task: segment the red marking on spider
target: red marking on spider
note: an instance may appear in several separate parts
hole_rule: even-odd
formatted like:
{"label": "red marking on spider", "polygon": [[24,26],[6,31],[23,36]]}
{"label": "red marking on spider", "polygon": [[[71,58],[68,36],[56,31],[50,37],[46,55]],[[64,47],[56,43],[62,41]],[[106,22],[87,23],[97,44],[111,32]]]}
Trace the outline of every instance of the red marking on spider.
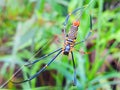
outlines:
{"label": "red marking on spider", "polygon": [[78,27],[80,24],[80,22],[79,21],[75,21],[74,20],[73,25]]}

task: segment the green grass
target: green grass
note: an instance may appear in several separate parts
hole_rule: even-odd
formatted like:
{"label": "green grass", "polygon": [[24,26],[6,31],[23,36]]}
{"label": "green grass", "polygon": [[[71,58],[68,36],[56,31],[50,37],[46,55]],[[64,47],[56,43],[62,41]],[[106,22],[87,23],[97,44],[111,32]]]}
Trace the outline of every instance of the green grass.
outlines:
{"label": "green grass", "polygon": [[[88,54],[84,55],[74,50],[75,62],[77,66],[77,86],[72,86],[73,74],[73,69],[72,62],[70,56],[68,57],[62,55],[58,56],[56,60],[48,67],[46,71],[42,73],[39,77],[32,80],[31,83],[32,84],[26,83],[18,85],[15,85],[9,82],[3,89],[8,89],[16,90],[20,89],[25,90],[27,89],[32,90],[45,90],[49,89],[54,90],[94,90],[99,89],[112,90],[110,85],[117,85],[118,90],[120,88],[118,85],[120,82],[119,80],[109,80],[115,78],[120,79],[120,73],[113,66],[110,62],[109,57],[113,58],[112,62],[118,61],[117,64],[119,64],[120,57],[119,51],[120,51],[119,47],[120,37],[120,27],[119,23],[120,19],[120,13],[119,11],[120,7],[111,8],[107,7],[104,11],[104,3],[108,3],[111,7],[115,4],[114,0],[109,1],[105,0],[94,0],[89,7],[85,9],[80,19],[80,25],[78,33],[77,41],[83,40],[88,32],[90,28],[89,27],[90,23],[89,22],[89,14],[91,14],[93,18],[93,32],[86,42],[74,47],[78,50],[82,49],[87,52],[91,52],[92,60]],[[0,3],[0,58],[0,86],[8,80],[13,74],[16,71],[26,63],[25,59],[32,61],[45,54],[47,54],[55,50],[63,45],[64,39],[62,35],[63,23],[65,19],[67,14],[72,11],[79,7],[81,7],[89,3],[89,0],[48,0],[6,0],[8,1],[1,0]],[[30,68],[25,68],[27,67],[22,68],[21,72],[15,77],[15,80],[18,81],[27,79],[28,74],[31,76],[35,74],[39,70],[40,70],[42,66],[48,62],[55,55],[51,55],[51,56],[37,63]],[[68,32],[71,24],[77,15],[72,15],[68,23],[67,32]],[[51,79],[50,83],[47,86],[46,74]],[[105,65],[109,70],[103,70]],[[90,45],[89,43],[93,44],[90,48],[86,48]],[[114,41],[111,45],[112,39]],[[35,55],[38,51],[39,53]]]}

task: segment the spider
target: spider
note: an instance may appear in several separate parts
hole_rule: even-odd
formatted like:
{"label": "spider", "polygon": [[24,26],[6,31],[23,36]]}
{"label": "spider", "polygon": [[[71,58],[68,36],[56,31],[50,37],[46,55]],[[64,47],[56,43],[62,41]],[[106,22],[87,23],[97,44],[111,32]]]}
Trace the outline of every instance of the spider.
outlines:
{"label": "spider", "polygon": [[74,46],[78,45],[86,41],[91,34],[92,32],[92,17],[90,14],[90,29],[84,40],[80,41],[81,42],[76,42],[78,30],[78,28],[80,25],[80,21],[77,19],[74,21],[73,22],[67,35],[66,32],[66,28],[65,28],[70,17],[70,16],[74,14],[82,9],[86,8],[84,7],[80,7],[82,8],[78,8],[74,10],[74,11],[67,15],[65,20],[63,24],[64,26],[64,30],[63,28],[64,32],[64,36],[65,36],[63,47],[56,50],[50,53],[43,56],[36,60],[32,62],[30,62],[24,66],[34,65],[32,64],[34,64],[47,57],[48,57],[53,54],[57,52],[58,52],[46,65],[35,74],[32,76],[31,76],[26,80],[25,80],[18,82],[11,81],[12,83],[17,84],[23,83],[29,81],[30,81],[38,76],[42,72],[54,61],[55,61],[56,58],[62,53],[63,55],[67,55],[68,56],[71,52],[73,66],[74,70],[74,78],[73,82],[75,86],[77,82],[76,77],[76,67],[74,57],[73,50]]}

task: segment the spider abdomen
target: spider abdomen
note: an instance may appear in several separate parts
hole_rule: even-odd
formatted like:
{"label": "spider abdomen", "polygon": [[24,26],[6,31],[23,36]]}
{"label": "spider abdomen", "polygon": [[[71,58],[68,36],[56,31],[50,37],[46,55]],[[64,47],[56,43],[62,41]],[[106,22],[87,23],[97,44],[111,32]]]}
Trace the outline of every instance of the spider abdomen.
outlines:
{"label": "spider abdomen", "polygon": [[78,26],[72,25],[69,32],[66,37],[66,38],[63,49],[63,53],[64,55],[68,55],[72,50],[73,46],[74,47],[77,35],[78,28],[79,24]]}

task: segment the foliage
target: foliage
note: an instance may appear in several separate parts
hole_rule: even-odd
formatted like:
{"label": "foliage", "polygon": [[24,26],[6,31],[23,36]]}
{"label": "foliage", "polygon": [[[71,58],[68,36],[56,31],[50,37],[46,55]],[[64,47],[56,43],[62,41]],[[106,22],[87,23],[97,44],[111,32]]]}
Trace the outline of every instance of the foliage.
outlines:
{"label": "foliage", "polygon": [[[25,90],[27,89],[32,90],[44,90],[48,89],[55,90],[87,90],[102,89],[110,90],[115,84],[118,89],[120,88],[118,85],[120,82],[119,80],[114,80],[120,78],[120,73],[113,66],[112,62],[117,62],[117,67],[119,70],[120,51],[119,47],[120,37],[120,27],[119,23],[120,19],[120,14],[119,10],[120,8],[117,4],[117,0],[116,1],[112,0],[106,1],[108,0],[93,0],[89,7],[84,10],[80,20],[80,26],[77,41],[83,40],[88,32],[90,28],[89,18],[89,14],[91,14],[93,18],[93,33],[86,42],[79,45],[74,48],[78,50],[82,49],[87,52],[91,52],[91,54],[82,55],[78,51],[74,50],[75,62],[77,65],[77,86],[72,86],[73,74],[73,68],[70,56],[68,57],[61,55],[57,57],[56,61],[49,66],[46,71],[44,71],[40,77],[33,79],[31,83],[26,83],[19,85],[15,85],[10,82],[3,88],[5,88],[14,90],[18,90],[18,88]],[[28,68],[23,66],[28,60],[33,61],[38,58],[55,50],[63,45],[64,39],[62,33],[63,25],[62,25],[68,13],[79,7],[81,7],[89,3],[91,1],[89,0],[34,0],[0,0],[0,86],[2,86],[6,81],[10,79],[13,74],[20,68],[23,67],[21,71],[14,78],[15,81],[26,80],[28,75],[30,76],[34,75],[37,71],[41,69],[41,67],[49,61],[54,55],[51,56],[43,60]],[[68,32],[70,26],[76,16],[77,15],[72,15],[68,23],[67,32]],[[53,81],[47,81],[46,77],[52,78]]]}

